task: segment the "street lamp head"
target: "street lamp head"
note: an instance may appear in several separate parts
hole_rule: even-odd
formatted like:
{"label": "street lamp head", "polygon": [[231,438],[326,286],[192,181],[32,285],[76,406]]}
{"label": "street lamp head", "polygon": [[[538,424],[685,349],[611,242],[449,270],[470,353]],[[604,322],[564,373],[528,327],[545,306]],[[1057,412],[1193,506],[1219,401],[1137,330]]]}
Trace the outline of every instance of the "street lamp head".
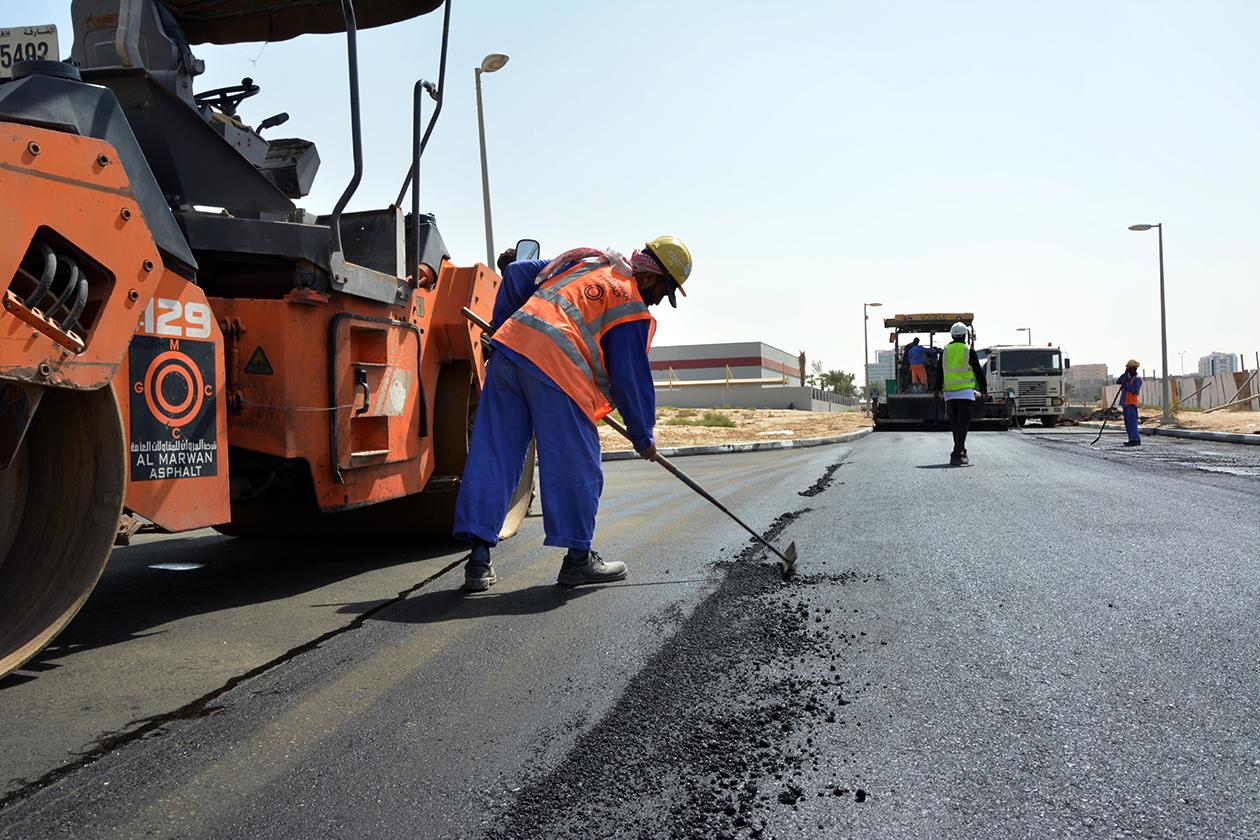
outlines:
{"label": "street lamp head", "polygon": [[866,303],[868,304],[863,304],[869,307],[881,307],[883,303]]}
{"label": "street lamp head", "polygon": [[1026,327],[1019,327],[1021,328],[1016,328],[1016,331],[1029,331],[1030,328]]}
{"label": "street lamp head", "polygon": [[1147,224],[1138,224],[1134,225],[1130,225],[1128,229],[1132,231],[1146,231],[1152,229],[1155,225]]}
{"label": "street lamp head", "polygon": [[492,53],[485,56],[480,66],[480,70],[485,73],[491,73],[499,70],[506,65],[509,60],[509,56],[501,53]]}

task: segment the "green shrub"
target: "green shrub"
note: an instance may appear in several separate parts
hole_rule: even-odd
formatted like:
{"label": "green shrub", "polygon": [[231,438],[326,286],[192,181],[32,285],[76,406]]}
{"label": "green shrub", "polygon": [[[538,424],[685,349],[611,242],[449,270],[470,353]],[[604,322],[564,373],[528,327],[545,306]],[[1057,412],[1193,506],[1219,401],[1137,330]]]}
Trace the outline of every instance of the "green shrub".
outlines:
{"label": "green shrub", "polygon": [[721,413],[713,411],[706,411],[701,417],[687,416],[682,416],[682,413],[667,421],[666,425],[673,426],[693,426],[734,428],[737,424],[729,417]]}

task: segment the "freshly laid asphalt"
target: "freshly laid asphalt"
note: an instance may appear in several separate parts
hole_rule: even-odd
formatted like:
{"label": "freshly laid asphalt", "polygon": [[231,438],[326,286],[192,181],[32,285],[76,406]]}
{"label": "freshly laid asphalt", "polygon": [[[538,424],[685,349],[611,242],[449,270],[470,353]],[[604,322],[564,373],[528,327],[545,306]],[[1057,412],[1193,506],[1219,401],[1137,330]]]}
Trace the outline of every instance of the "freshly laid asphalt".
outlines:
{"label": "freshly laid asphalt", "polygon": [[507,837],[1260,837],[1260,454],[1255,448],[1156,437],[1126,450],[1115,433],[1065,429],[972,435],[969,468],[944,467],[945,433],[878,433],[850,445],[685,459],[680,465],[782,545],[797,543],[799,576],[785,583],[747,536],[653,464],[609,463],[597,547],[632,567],[624,584],[567,590],[554,586],[559,552],[542,548],[538,518],[494,554],[501,583],[484,596],[459,595],[458,547],[252,543],[206,536],[152,540],[118,551],[98,592],[55,647],[0,686],[0,838]]}

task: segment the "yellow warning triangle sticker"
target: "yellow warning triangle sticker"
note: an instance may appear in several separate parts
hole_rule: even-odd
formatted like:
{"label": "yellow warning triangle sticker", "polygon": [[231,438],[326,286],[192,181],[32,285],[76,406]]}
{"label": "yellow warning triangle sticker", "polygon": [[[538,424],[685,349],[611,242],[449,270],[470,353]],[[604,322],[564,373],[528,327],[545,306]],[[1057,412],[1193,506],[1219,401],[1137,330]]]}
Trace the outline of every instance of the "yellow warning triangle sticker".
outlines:
{"label": "yellow warning triangle sticker", "polygon": [[244,369],[245,373],[261,375],[273,375],[274,371],[261,345],[259,345],[251,355]]}

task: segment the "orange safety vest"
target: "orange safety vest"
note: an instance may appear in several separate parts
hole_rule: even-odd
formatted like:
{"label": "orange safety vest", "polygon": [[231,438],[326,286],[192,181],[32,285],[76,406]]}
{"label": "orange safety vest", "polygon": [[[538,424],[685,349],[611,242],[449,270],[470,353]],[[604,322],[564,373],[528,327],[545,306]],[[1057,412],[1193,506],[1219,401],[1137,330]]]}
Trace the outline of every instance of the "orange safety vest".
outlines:
{"label": "orange safety vest", "polygon": [[1121,386],[1125,389],[1124,402],[1125,405],[1139,406],[1140,402],[1140,398],[1139,393],[1127,391],[1128,385],[1134,380],[1130,379],[1125,386]]}
{"label": "orange safety vest", "polygon": [[614,410],[601,341],[607,331],[620,324],[642,320],[650,321],[647,349],[650,348],[656,325],[634,281],[615,272],[606,258],[595,257],[584,260],[544,281],[529,299],[495,333],[494,340],[526,357],[573,399],[594,424]]}

